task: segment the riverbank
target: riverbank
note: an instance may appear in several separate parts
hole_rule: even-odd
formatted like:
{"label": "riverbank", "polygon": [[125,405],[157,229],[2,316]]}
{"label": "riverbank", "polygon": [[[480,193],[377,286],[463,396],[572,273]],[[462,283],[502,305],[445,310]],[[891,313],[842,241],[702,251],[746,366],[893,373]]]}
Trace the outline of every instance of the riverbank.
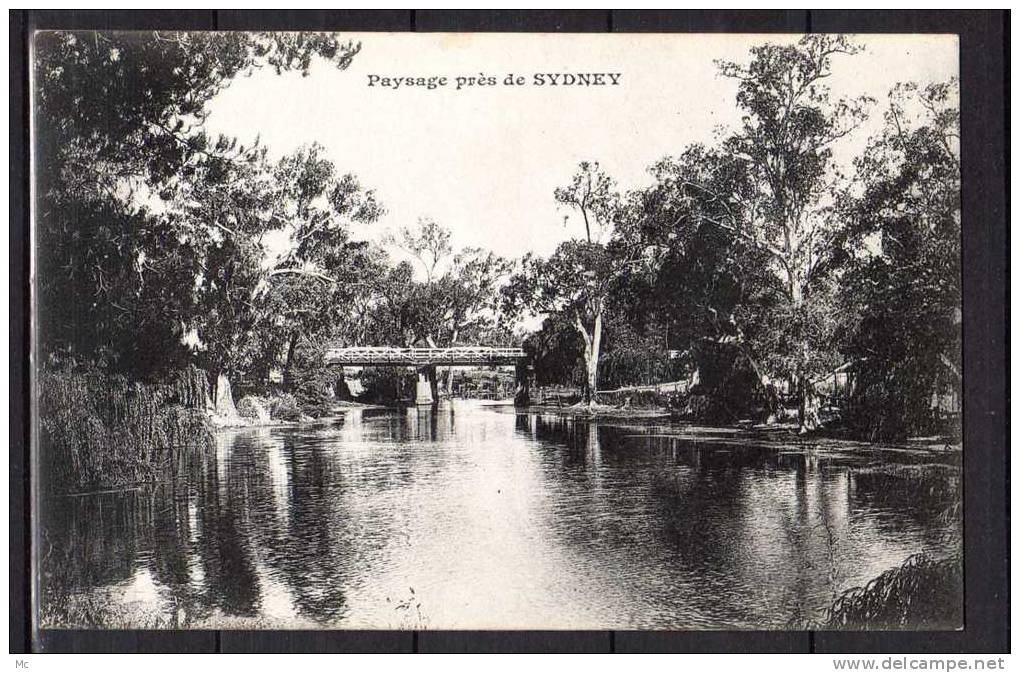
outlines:
{"label": "riverbank", "polygon": [[757,424],[747,421],[724,425],[706,425],[687,419],[663,407],[615,407],[607,405],[532,405],[524,407],[514,407],[509,404],[496,405],[516,413],[537,414],[595,422],[604,421],[608,423],[626,421],[638,424],[643,428],[655,428],[659,435],[643,433],[647,437],[658,436],[694,440],[704,444],[752,444],[765,448],[787,449],[791,446],[810,448],[842,450],[867,449],[878,447],[891,451],[954,455],[962,452],[962,445],[956,438],[937,436],[909,438],[896,441],[874,442],[850,437],[839,429],[822,429],[806,434],[800,434],[795,423]]}
{"label": "riverbank", "polygon": [[186,469],[194,456],[215,446],[215,433],[220,430],[254,427],[287,427],[332,421],[355,409],[373,408],[356,402],[334,402],[327,407],[309,408],[289,393],[273,393],[264,397],[246,396],[235,406],[228,390],[215,401],[206,372],[194,367],[174,372],[157,382],[134,381],[93,364],[68,362],[58,366],[41,368],[37,382],[39,413],[39,463],[46,492],[69,494],[95,492],[160,482]]}
{"label": "riverbank", "polygon": [[292,419],[274,418],[271,414],[246,416],[239,413],[234,416],[211,412],[207,415],[212,430],[225,430],[264,427],[290,427],[327,422],[341,418],[351,411],[358,410],[384,408],[378,405],[366,404],[355,402],[342,402],[333,406],[326,415],[314,416],[303,413]]}
{"label": "riverbank", "polygon": [[570,406],[548,405],[530,405],[526,407],[521,407],[517,409],[531,413],[546,413],[587,418],[642,419],[668,419],[674,417],[670,411],[662,407],[620,407],[600,404],[592,405],[579,403]]}

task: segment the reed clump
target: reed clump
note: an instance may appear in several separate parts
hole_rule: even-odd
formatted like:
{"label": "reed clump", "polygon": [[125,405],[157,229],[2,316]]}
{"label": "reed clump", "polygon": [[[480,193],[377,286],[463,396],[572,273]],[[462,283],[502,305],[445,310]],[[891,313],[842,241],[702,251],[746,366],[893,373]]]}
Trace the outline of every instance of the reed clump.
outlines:
{"label": "reed clump", "polygon": [[866,586],[849,589],[840,596],[828,610],[825,628],[837,630],[911,629],[925,628],[938,629],[954,629],[962,627],[963,585],[962,559],[957,555],[942,559],[934,559],[925,554],[917,554],[908,558],[902,565],[885,572],[869,582]]}
{"label": "reed clump", "polygon": [[40,371],[38,384],[39,454],[45,486],[50,490],[68,492],[162,480],[177,469],[184,469],[192,452],[212,446],[213,439],[205,411],[211,389],[204,372],[193,367],[178,372],[161,382],[151,383],[137,382],[90,365],[65,365],[58,368],[45,368]]}

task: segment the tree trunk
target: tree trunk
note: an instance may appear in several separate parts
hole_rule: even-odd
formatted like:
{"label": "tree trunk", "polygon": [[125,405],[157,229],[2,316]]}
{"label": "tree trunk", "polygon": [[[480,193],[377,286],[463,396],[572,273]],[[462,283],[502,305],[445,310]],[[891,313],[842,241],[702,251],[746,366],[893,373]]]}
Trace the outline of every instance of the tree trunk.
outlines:
{"label": "tree trunk", "polygon": [[591,406],[597,403],[597,384],[602,332],[602,312],[600,304],[594,318],[593,328],[590,335],[578,315],[576,317],[576,325],[581,334],[584,341],[584,347],[586,378],[585,403]]}
{"label": "tree trunk", "polygon": [[813,385],[807,376],[802,373],[797,378],[798,410],[798,433],[803,434],[820,428],[819,409],[819,401]]}
{"label": "tree trunk", "polygon": [[292,365],[294,358],[297,343],[299,335],[295,332],[290,335],[286,361],[283,374],[283,382],[285,389],[289,390],[291,386],[292,370]]}
{"label": "tree trunk", "polygon": [[434,366],[430,366],[427,371],[427,375],[430,385],[434,401],[439,402],[441,389],[437,368]]}
{"label": "tree trunk", "polygon": [[531,388],[533,372],[528,364],[524,362],[516,362],[515,367],[516,390],[514,397],[514,405],[522,407],[527,406],[531,404]]}
{"label": "tree trunk", "polygon": [[[444,384],[445,390],[445,395],[448,397],[452,397],[453,367],[452,365],[446,368],[445,373],[445,380]],[[459,329],[454,328],[451,340],[450,347],[454,347],[458,341],[459,335]]]}
{"label": "tree trunk", "polygon": [[216,374],[215,379],[214,398],[213,407],[216,414],[226,419],[232,420],[239,418],[233,398],[230,382],[226,371],[221,371]]}
{"label": "tree trunk", "polygon": [[[817,429],[821,425],[818,413],[818,400],[807,369],[807,345],[801,336],[801,341],[798,345],[799,360],[795,377],[795,382],[798,401],[798,433],[803,434]],[[803,310],[804,300],[804,288],[800,277],[792,271],[788,272],[790,298],[795,314],[799,314]]]}

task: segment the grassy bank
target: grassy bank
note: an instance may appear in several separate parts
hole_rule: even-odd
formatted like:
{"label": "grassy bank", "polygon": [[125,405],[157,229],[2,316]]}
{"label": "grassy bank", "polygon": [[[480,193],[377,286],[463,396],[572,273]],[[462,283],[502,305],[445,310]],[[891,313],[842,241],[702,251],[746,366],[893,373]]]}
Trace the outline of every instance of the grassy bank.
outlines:
{"label": "grassy bank", "polygon": [[95,367],[65,367],[57,369],[41,369],[38,381],[39,455],[44,489],[58,492],[78,492],[91,489],[115,487],[164,479],[176,469],[183,467],[190,452],[211,446],[212,436],[205,412],[210,386],[204,373],[191,367],[159,383],[132,382],[122,376],[109,374]]}

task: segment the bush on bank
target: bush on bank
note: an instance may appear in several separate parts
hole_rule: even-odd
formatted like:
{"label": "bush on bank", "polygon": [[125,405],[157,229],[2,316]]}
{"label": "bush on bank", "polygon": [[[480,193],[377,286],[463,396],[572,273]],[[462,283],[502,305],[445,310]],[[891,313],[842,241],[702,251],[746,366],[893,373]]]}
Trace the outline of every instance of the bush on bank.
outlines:
{"label": "bush on bank", "polygon": [[293,394],[287,393],[282,393],[272,398],[269,407],[270,417],[274,420],[291,422],[300,421],[304,416],[302,409],[297,399]]}
{"label": "bush on bank", "polygon": [[958,556],[935,560],[925,554],[917,554],[909,558],[900,566],[883,573],[863,587],[857,587],[844,592],[828,610],[825,628],[837,630],[910,629],[926,628],[937,629],[956,629],[963,625],[963,584],[962,559]]}
{"label": "bush on bank", "polygon": [[265,399],[251,395],[247,395],[239,400],[236,405],[238,413],[241,417],[252,422],[261,423],[267,423],[271,418],[269,411],[269,405]]}

